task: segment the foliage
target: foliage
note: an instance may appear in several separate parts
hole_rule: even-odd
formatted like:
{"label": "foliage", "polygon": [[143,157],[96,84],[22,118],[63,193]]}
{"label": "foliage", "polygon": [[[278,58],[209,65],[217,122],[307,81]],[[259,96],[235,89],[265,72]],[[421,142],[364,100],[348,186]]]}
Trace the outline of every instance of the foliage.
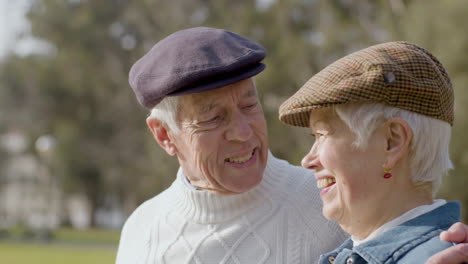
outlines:
{"label": "foliage", "polygon": [[468,21],[464,7],[467,3],[462,0],[443,1],[431,0],[427,1],[414,1],[407,9],[395,25],[394,35],[398,37],[418,44],[426,48],[438,57],[447,69],[453,84],[455,95],[455,119],[452,136],[451,155],[455,168],[445,179],[445,183],[440,193],[441,197],[451,200],[460,200],[463,206],[464,222],[468,221],[468,194],[467,190],[468,182],[468,142],[465,134],[468,128],[468,94],[464,91],[468,85],[468,61],[465,54],[468,54],[468,35],[461,30],[460,25],[466,25]]}
{"label": "foliage", "polygon": [[109,203],[108,197],[116,197],[129,213],[138,204],[166,188],[173,179],[177,168],[177,160],[166,155],[155,143],[145,125],[146,112],[137,103],[127,83],[128,71],[132,64],[158,40],[177,30],[195,26],[214,26],[234,31],[260,42],[268,51],[266,71],[256,78],[269,127],[269,136],[272,152],[297,164],[312,143],[305,130],[283,126],[277,119],[277,110],[280,104],[315,73],[339,57],[369,45],[393,39],[409,40],[428,48],[446,65],[453,79],[457,100],[452,152],[456,169],[447,180],[442,195],[451,199],[459,199],[468,207],[465,176],[468,164],[468,142],[464,136],[468,120],[465,109],[467,96],[460,91],[468,83],[466,59],[462,55],[468,52],[468,36],[462,32],[459,25],[465,25],[468,18],[463,14],[464,4],[462,0],[445,2],[434,0],[324,1],[302,0],[262,1],[152,0],[130,1],[126,0],[78,1],[36,0],[28,13],[33,36],[51,44],[50,53],[25,56],[9,56],[0,67],[0,112],[9,114],[0,116],[0,133],[12,128],[26,131],[31,139],[43,134],[53,134],[58,142],[53,166],[67,192],[85,192],[95,208]]}

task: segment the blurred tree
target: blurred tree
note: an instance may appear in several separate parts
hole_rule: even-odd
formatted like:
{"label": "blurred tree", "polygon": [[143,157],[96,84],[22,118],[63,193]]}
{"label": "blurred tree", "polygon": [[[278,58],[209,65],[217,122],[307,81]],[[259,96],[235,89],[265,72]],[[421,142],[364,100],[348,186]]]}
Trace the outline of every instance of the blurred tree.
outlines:
{"label": "blurred tree", "polygon": [[[144,112],[137,106],[133,95],[127,84],[127,73],[133,60],[132,51],[136,44],[136,38],[120,21],[122,12],[126,6],[123,1],[35,1],[28,14],[34,37],[47,41],[53,47],[49,53],[24,57],[11,57],[7,59],[2,76],[3,84],[9,91],[8,103],[2,107],[16,114],[9,117],[6,121],[28,131],[32,137],[46,133],[55,135],[58,140],[56,167],[62,183],[67,193],[80,192],[87,194],[92,210],[91,224],[95,224],[93,211],[107,201],[109,196],[115,196],[131,210],[151,193],[168,185],[164,172],[171,162],[154,164],[148,155],[148,137],[145,127]],[[153,175],[161,173],[159,180]]]}
{"label": "blurred tree", "polygon": [[[467,82],[463,75],[466,65],[461,54],[467,51],[466,36],[457,32],[457,26],[465,23],[461,0],[443,4],[436,1],[429,5],[425,1],[409,0],[350,1],[346,0],[258,0],[254,1],[204,0],[143,0],[139,1],[113,0],[92,1],[88,0],[35,0],[28,14],[33,36],[49,43],[51,48],[48,53],[23,57],[9,56],[0,69],[0,111],[5,112],[0,121],[28,132],[31,138],[44,134],[54,134],[58,140],[56,165],[66,192],[85,192],[95,208],[106,204],[110,196],[117,197],[129,214],[138,204],[166,188],[172,181],[178,166],[175,158],[167,156],[152,139],[145,125],[145,109],[139,107],[127,82],[128,72],[132,64],[161,39],[174,31],[195,26],[209,26],[223,28],[242,34],[259,42],[267,49],[266,70],[256,78],[269,127],[269,138],[273,153],[298,164],[312,142],[305,129],[288,127],[278,122],[277,111],[280,104],[314,74],[335,60],[351,52],[369,45],[393,39],[406,39],[421,44],[434,52],[448,67],[456,88]],[[457,93],[457,120],[454,137],[454,161],[460,169],[468,163],[465,145],[466,141],[462,138],[464,113],[462,96]],[[457,170],[455,174],[463,175],[465,169]],[[444,17],[435,23],[434,17]]]}
{"label": "blurred tree", "polygon": [[466,13],[466,1],[460,0],[445,1],[429,0],[425,1],[417,0],[410,2],[397,20],[393,21],[392,34],[395,39],[401,39],[416,43],[426,48],[439,58],[447,69],[453,84],[455,95],[455,119],[452,136],[451,155],[455,168],[445,180],[439,196],[451,200],[460,200],[464,209],[464,222],[468,222],[468,177],[468,141],[465,134],[468,129],[468,94],[463,91],[468,85],[468,61],[464,55],[468,53],[468,36],[461,27],[468,24],[468,17]]}
{"label": "blurred tree", "polygon": [[[58,140],[56,167],[68,192],[85,192],[94,208],[102,205],[106,194],[118,195],[130,212],[138,203],[166,187],[174,177],[176,162],[160,150],[152,140],[145,128],[143,110],[138,107],[133,95],[127,84],[127,74],[130,66],[158,40],[179,29],[195,26],[214,26],[234,31],[256,40],[268,49],[267,70],[256,79],[262,94],[269,126],[272,150],[281,157],[290,159],[297,163],[310,144],[303,129],[295,129],[284,126],[277,120],[277,110],[280,103],[312,75],[333,59],[339,57],[359,43],[365,43],[373,33],[368,33],[360,27],[361,18],[352,16],[357,9],[343,1],[318,1],[296,0],[274,1],[226,1],[181,0],[167,1],[160,0],[130,1],[118,0],[96,1],[47,1],[36,0],[28,13],[33,36],[52,45],[49,53],[24,57],[10,57],[5,64],[3,75],[9,96],[4,108],[17,113],[7,121],[29,131],[32,138],[45,133],[55,135]],[[360,7],[375,6],[369,2],[364,2]],[[295,136],[284,137],[287,133]]]}

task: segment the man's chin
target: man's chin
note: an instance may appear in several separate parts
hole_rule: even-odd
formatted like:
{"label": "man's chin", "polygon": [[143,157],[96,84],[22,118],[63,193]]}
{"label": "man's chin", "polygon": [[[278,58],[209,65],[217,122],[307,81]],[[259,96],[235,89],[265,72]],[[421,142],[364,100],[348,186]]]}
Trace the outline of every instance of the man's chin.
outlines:
{"label": "man's chin", "polygon": [[240,181],[235,183],[237,184],[232,184],[231,188],[229,189],[234,193],[243,193],[251,190],[257,186],[261,183],[263,176],[262,172],[259,176],[257,172],[257,175],[252,176],[252,174],[245,174],[238,178],[236,178]]}

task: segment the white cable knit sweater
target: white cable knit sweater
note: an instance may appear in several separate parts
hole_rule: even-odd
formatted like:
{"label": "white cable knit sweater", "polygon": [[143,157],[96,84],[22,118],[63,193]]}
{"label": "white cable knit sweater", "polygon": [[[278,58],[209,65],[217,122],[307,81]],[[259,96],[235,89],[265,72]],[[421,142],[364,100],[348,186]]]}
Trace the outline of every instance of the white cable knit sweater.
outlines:
{"label": "white cable knit sweater", "polygon": [[321,202],[312,172],[289,164],[285,161],[277,159],[270,154],[262,182],[250,191],[239,195],[219,195],[211,192],[192,190],[184,183],[182,169],[178,173],[177,178],[168,189],[143,204],[130,216],[123,229],[117,256],[116,264],[157,263],[163,264],[172,263],[215,264],[222,263],[269,263],[308,264],[317,263],[320,254],[328,252],[338,246],[347,237],[337,224],[324,219],[321,212]]}

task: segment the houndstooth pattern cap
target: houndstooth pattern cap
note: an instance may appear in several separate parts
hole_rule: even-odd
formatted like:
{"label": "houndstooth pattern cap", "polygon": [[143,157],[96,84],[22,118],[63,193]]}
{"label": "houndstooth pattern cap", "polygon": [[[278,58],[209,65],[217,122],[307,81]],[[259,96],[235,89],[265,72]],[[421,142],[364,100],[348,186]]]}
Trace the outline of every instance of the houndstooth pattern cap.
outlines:
{"label": "houndstooth pattern cap", "polygon": [[426,50],[412,43],[397,41],[375,45],[353,53],[334,62],[308,80],[297,92],[283,103],[279,109],[279,117],[282,122],[293,126],[308,127],[310,114],[312,110],[340,104],[355,103],[370,103],[375,102],[414,112],[447,122],[453,126],[454,114],[454,95],[452,85],[447,72],[439,60]]}

